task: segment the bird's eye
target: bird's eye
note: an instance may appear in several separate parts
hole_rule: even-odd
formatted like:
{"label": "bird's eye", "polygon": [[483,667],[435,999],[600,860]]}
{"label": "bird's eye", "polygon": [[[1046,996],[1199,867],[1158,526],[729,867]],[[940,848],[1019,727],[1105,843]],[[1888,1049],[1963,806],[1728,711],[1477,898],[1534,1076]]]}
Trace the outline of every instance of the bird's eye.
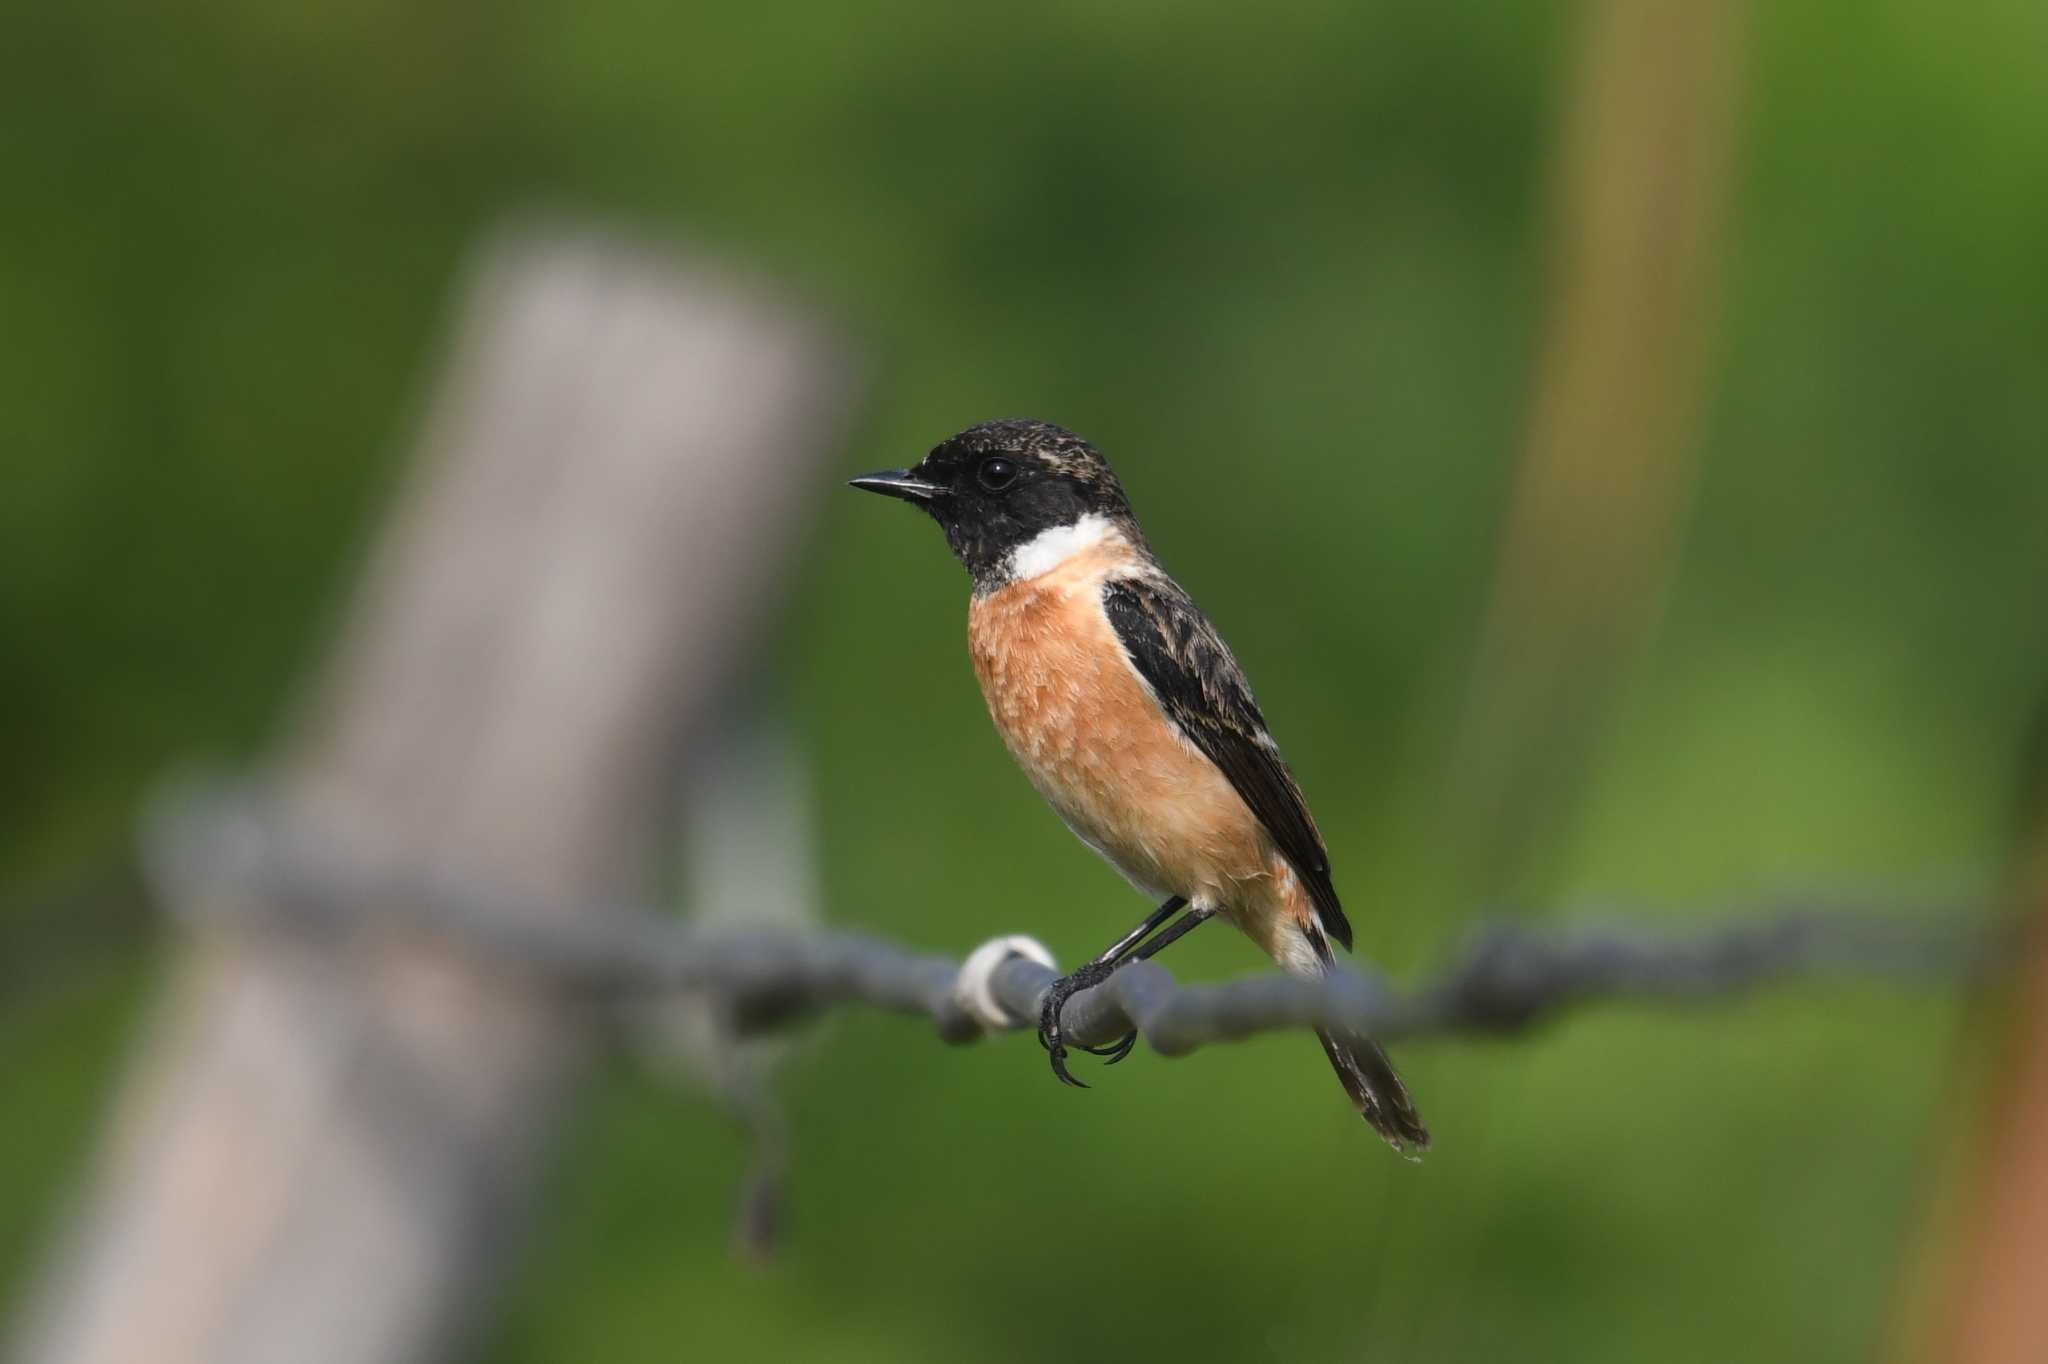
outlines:
{"label": "bird's eye", "polygon": [[1018,469],[1014,462],[1005,458],[995,457],[983,461],[976,474],[982,486],[991,491],[1000,491],[1012,484],[1017,477]]}

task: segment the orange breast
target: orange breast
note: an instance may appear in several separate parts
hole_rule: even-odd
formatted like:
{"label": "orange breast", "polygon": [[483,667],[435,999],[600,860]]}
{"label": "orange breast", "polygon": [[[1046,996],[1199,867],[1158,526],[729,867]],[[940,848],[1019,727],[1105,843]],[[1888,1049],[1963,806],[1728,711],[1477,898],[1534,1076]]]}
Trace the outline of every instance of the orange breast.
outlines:
{"label": "orange breast", "polygon": [[1257,820],[1217,768],[1174,729],[1126,658],[1099,601],[1104,578],[1127,561],[1114,546],[1075,555],[1051,572],[973,600],[968,633],[973,663],[997,731],[1032,782],[1072,829],[1140,888],[1159,898],[1175,894],[1235,912],[1269,898],[1280,862]]}

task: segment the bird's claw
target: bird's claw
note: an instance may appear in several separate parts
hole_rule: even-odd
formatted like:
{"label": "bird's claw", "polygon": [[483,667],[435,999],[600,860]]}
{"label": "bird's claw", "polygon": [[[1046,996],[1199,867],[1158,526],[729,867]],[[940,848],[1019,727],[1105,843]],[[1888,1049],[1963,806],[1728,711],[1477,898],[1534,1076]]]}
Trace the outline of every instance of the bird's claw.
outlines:
{"label": "bird's claw", "polygon": [[[1105,981],[1115,968],[1113,963],[1093,963],[1055,981],[1048,989],[1041,1007],[1039,1040],[1048,1052],[1052,1070],[1062,1083],[1079,1088],[1089,1087],[1070,1073],[1066,1065],[1068,1050],[1061,1037],[1061,1011],[1071,996]],[[1081,1050],[1097,1055],[1109,1056],[1111,1065],[1128,1055],[1137,1038],[1135,1032],[1106,1048],[1080,1046]]]}
{"label": "bird's claw", "polygon": [[1117,1041],[1104,1047],[1091,1047],[1075,1044],[1079,1049],[1094,1055],[1107,1058],[1105,1065],[1113,1065],[1127,1058],[1132,1052],[1138,1039],[1138,1033],[1134,1028]]}

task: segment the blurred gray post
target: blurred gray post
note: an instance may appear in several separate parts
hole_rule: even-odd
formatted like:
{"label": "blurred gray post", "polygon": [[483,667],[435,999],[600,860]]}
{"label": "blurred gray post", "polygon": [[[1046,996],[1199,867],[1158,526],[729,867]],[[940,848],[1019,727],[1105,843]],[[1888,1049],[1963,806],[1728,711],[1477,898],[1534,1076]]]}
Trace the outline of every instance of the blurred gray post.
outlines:
{"label": "blurred gray post", "polygon": [[[278,765],[285,798],[356,863],[421,868],[529,902],[595,906],[645,889],[686,740],[733,679],[843,427],[853,387],[846,362],[809,318],[722,275],[598,235],[528,230],[499,241],[479,265],[447,381],[425,427],[424,449],[300,733]],[[520,981],[486,975],[422,943],[349,953],[299,939],[221,933],[188,954],[133,1064],[96,1177],[12,1342],[15,1357],[54,1364],[360,1364],[440,1358],[466,1343],[510,1265],[582,1047],[573,1006]]]}

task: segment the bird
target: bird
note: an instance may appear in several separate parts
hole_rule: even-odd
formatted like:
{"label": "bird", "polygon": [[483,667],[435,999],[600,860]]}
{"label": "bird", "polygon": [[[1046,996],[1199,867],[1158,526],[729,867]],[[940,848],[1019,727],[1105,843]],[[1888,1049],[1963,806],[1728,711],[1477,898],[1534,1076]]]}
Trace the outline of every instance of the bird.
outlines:
{"label": "bird", "polygon": [[[1334,947],[1351,948],[1354,934],[1333,885],[1326,846],[1238,663],[1215,626],[1159,562],[1108,459],[1087,440],[1049,421],[1006,419],[978,423],[938,443],[915,465],[851,478],[851,487],[908,502],[935,519],[971,580],[967,635],[971,661],[995,729],[1033,786],[1077,837],[1159,905],[1137,925],[1081,968],[1055,981],[1043,997],[1038,1031],[1059,1080],[1074,1085],[1060,1026],[1064,1003],[1129,961],[1147,958],[1214,916],[1231,922],[1288,974],[1315,979],[1336,968]],[[1367,1038],[1322,1028],[1318,1038],[1354,1108],[1395,1151],[1421,1153],[1431,1139],[1402,1081],[1379,1044]],[[1135,1043],[1135,1032],[1108,1047],[1084,1049],[1120,1062]]]}

